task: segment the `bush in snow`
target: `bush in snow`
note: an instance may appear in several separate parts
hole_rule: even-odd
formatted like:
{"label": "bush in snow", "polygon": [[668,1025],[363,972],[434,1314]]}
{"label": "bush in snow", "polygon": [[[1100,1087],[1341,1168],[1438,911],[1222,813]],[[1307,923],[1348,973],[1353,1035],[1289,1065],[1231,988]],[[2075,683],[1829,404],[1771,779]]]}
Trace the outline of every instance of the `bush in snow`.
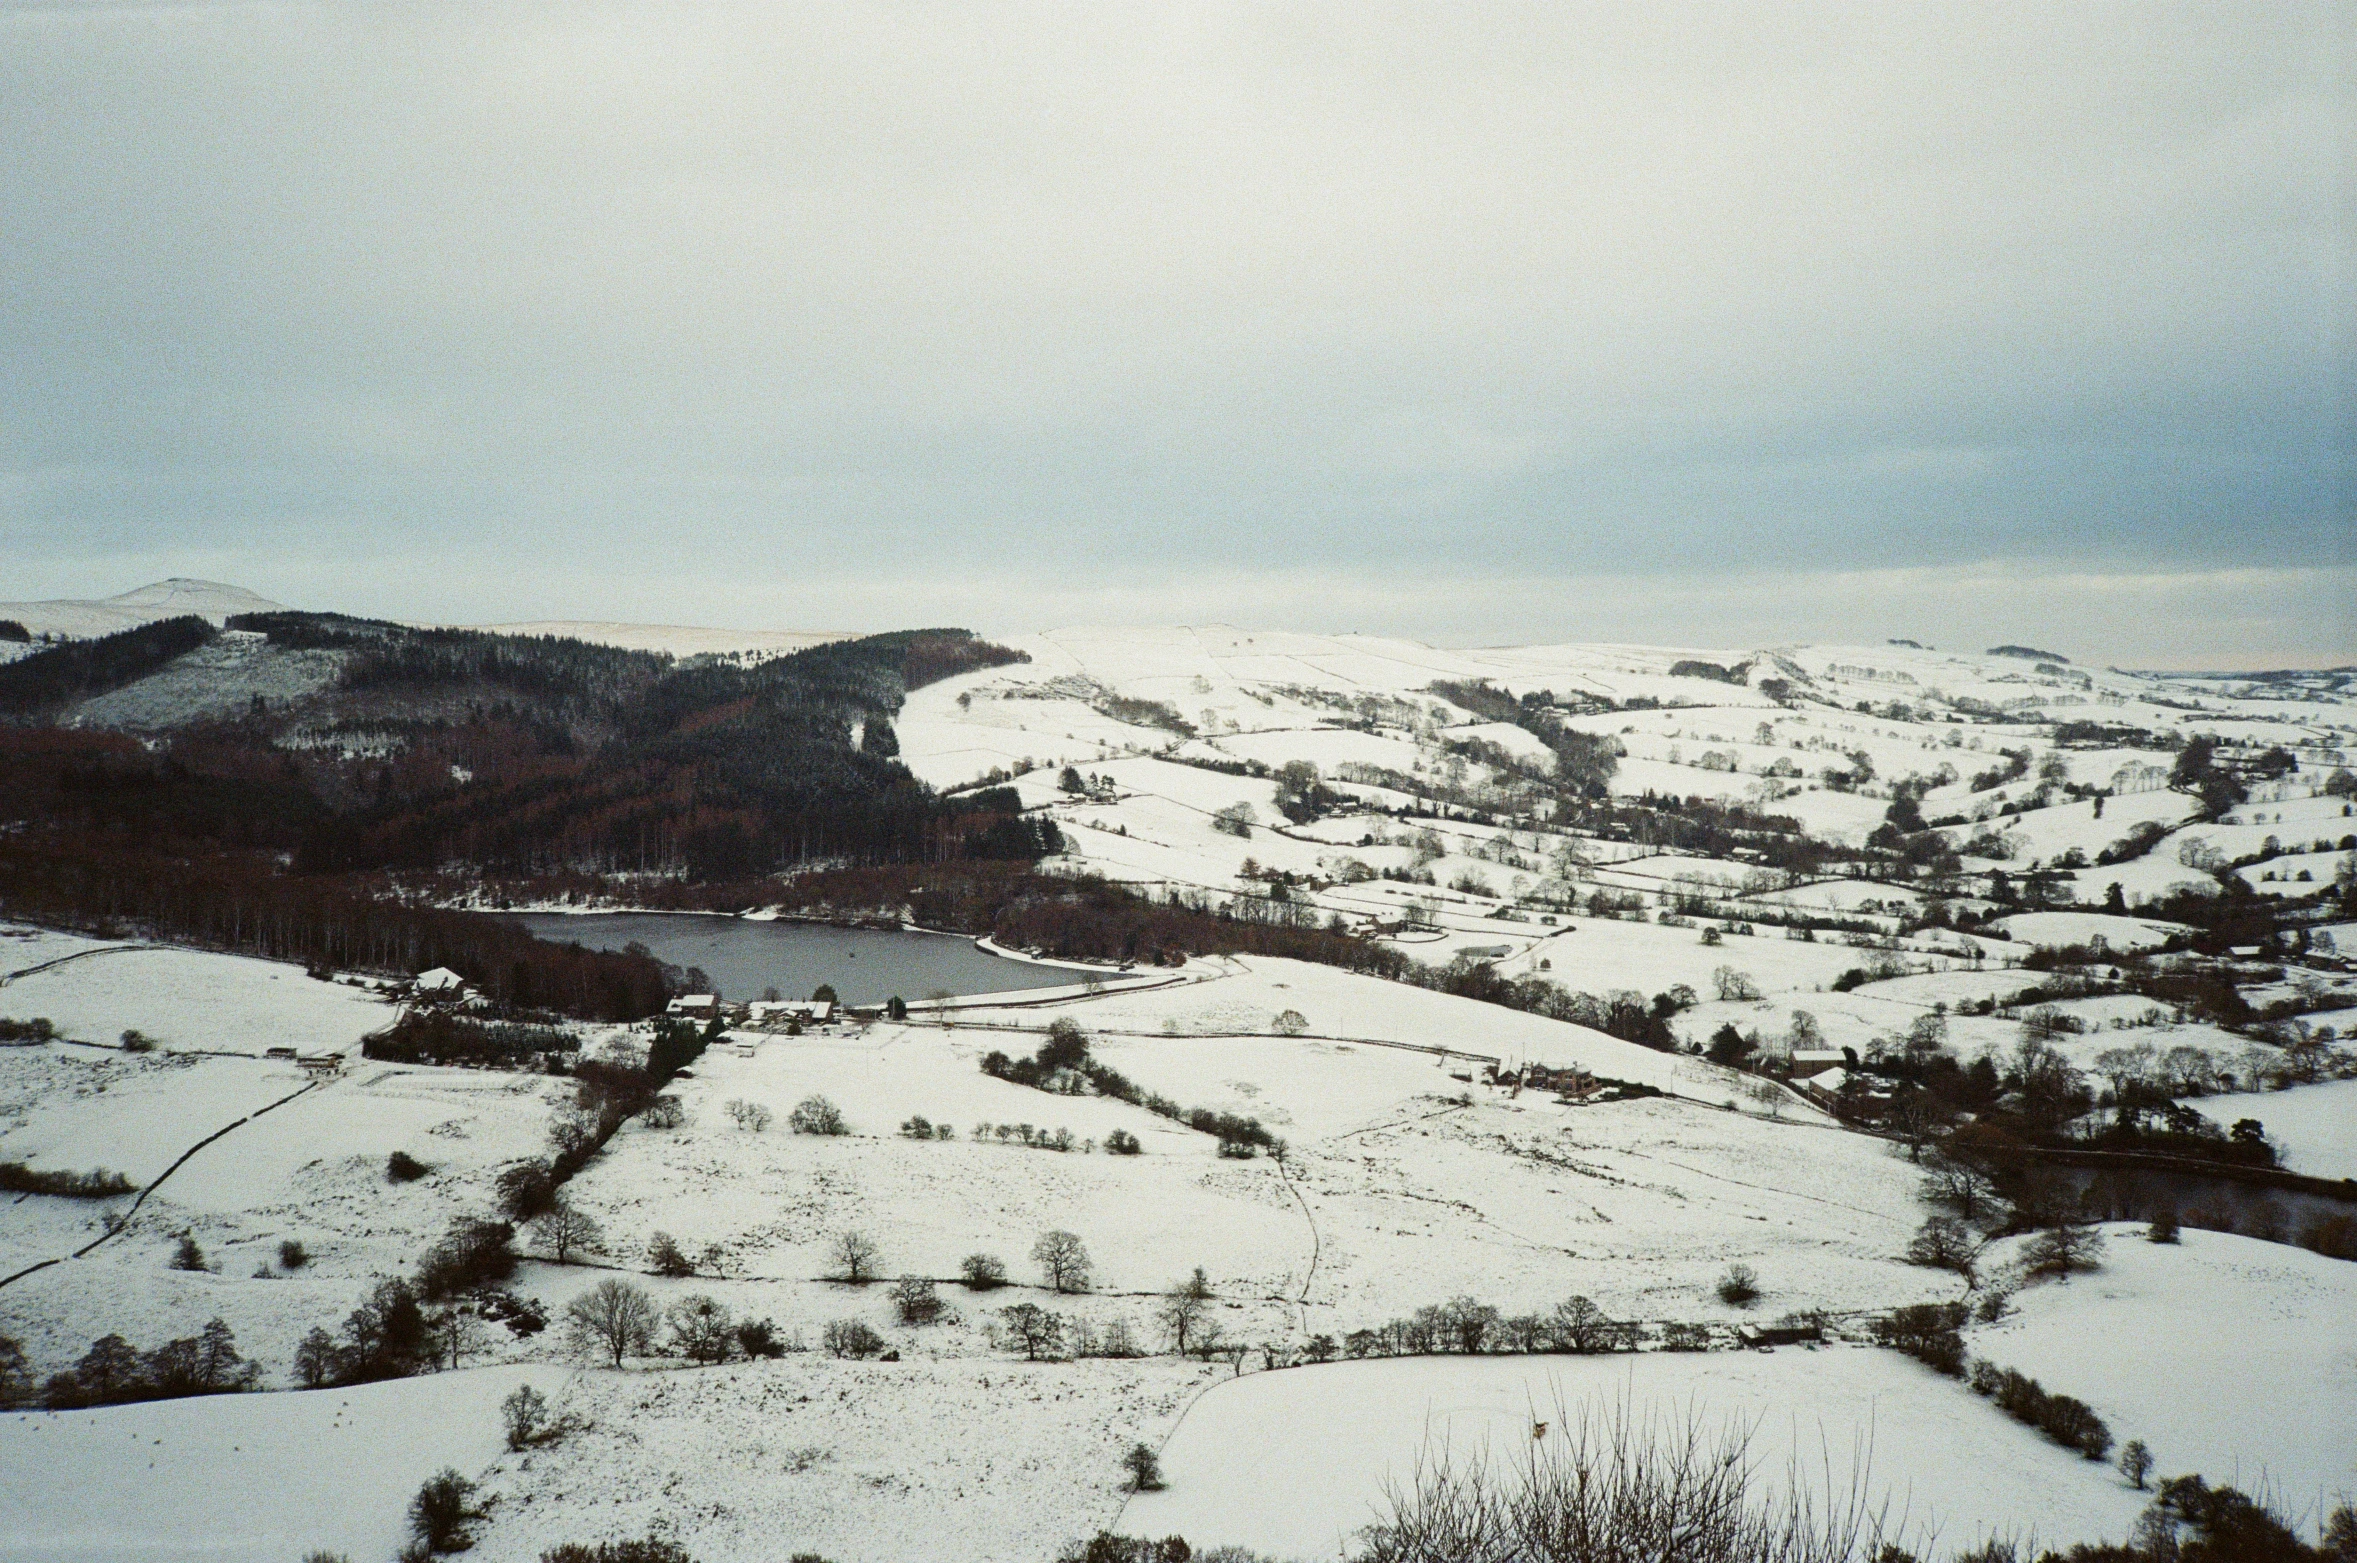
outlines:
{"label": "bush in snow", "polygon": [[658,1230],[650,1237],[647,1248],[648,1268],[657,1275],[672,1278],[685,1278],[696,1274],[695,1262],[686,1255],[677,1242],[669,1233]]}
{"label": "bush in snow", "polygon": [[133,1186],[126,1177],[103,1168],[84,1173],[32,1169],[21,1161],[0,1162],[0,1192],[49,1195],[67,1198],[106,1198],[132,1191]]}
{"label": "bush in snow", "polygon": [[740,1129],[756,1133],[765,1130],[774,1118],[769,1107],[743,1099],[732,1099],[726,1104],[725,1112]]}
{"label": "bush in snow", "polygon": [[2104,1460],[2113,1442],[2108,1428],[2091,1408],[2073,1397],[2050,1393],[2035,1378],[1982,1362],[1975,1362],[1969,1379],[1974,1390],[1993,1399],[1997,1406],[2015,1419],[2042,1430],[2057,1443],[2076,1450],[2089,1460]]}
{"label": "bush in snow", "polygon": [[822,1341],[826,1350],[835,1357],[858,1359],[875,1355],[884,1350],[886,1342],[874,1329],[862,1321],[853,1319],[831,1321],[823,1330]]}
{"label": "bush in snow", "polygon": [[171,1266],[175,1270],[200,1272],[206,1270],[207,1266],[203,1252],[191,1234],[183,1232],[178,1238]]}
{"label": "bush in snow", "polygon": [[520,1386],[502,1401],[501,1412],[507,1447],[512,1451],[520,1451],[539,1441],[549,1426],[550,1419],[546,1399],[536,1388],[527,1384]]}
{"label": "bush in snow", "polygon": [[443,1238],[431,1247],[418,1265],[417,1288],[426,1299],[443,1299],[513,1276],[519,1259],[512,1246],[514,1230],[509,1223],[462,1216],[451,1223]]}
{"label": "bush in snow", "polygon": [[1055,1563],[1262,1563],[1261,1556],[1236,1547],[1223,1547],[1196,1553],[1180,1535],[1158,1541],[1101,1531],[1086,1541],[1073,1544],[1059,1554]]}
{"label": "bush in snow", "polygon": [[1391,1497],[1388,1513],[1368,1531],[1357,1563],[1419,1563],[1426,1559],[1509,1558],[1536,1563],[1586,1563],[1601,1558],[1678,1559],[1680,1563],[1859,1563],[1884,1553],[1876,1506],[1863,1494],[1821,1518],[1800,1500],[1754,1493],[1756,1463],[1746,1456],[1746,1436],[1733,1430],[1711,1439],[1696,1421],[1677,1427],[1620,1413],[1597,1414],[1559,1408],[1556,1416],[1535,1424],[1531,1454],[1505,1469],[1480,1456],[1461,1464],[1444,1455],[1422,1467],[1412,1487]]}
{"label": "bush in snow", "polygon": [[402,1151],[396,1150],[387,1159],[387,1179],[395,1184],[411,1182],[423,1177],[432,1170],[430,1166]]}
{"label": "bush in snow", "polygon": [[2179,1219],[2174,1208],[2164,1207],[2153,1216],[2146,1234],[2148,1241],[2158,1244],[2175,1244],[2179,1242]]}
{"label": "bush in snow", "polygon": [[412,1536],[427,1555],[464,1551],[472,1543],[466,1527],[485,1513],[475,1502],[476,1484],[453,1469],[448,1468],[427,1479],[413,1498],[408,1512]]}
{"label": "bush in snow", "polygon": [[938,1320],[944,1308],[934,1282],[921,1277],[904,1277],[896,1284],[894,1296],[895,1305],[902,1322],[910,1324],[929,1324]]}
{"label": "bush in snow", "polygon": [[1961,1376],[1964,1370],[1965,1349],[1959,1332],[1967,1314],[1962,1303],[1911,1305],[1873,1323],[1877,1342],[1907,1354],[1950,1377]]}
{"label": "bush in snow", "polygon": [[1140,1442],[1132,1445],[1123,1457],[1122,1464],[1129,1474],[1131,1491],[1142,1492],[1162,1490],[1166,1485],[1162,1477],[1156,1452],[1150,1445]]}
{"label": "bush in snow", "polygon": [[1006,1270],[1003,1262],[993,1255],[976,1252],[965,1257],[960,1265],[962,1283],[970,1290],[985,1291],[1006,1285]]}
{"label": "bush in snow", "polygon": [[1136,1136],[1127,1130],[1116,1128],[1108,1133],[1103,1143],[1108,1154],[1132,1156],[1142,1153],[1142,1145]]}
{"label": "bush in snow", "polygon": [[2040,1233],[2026,1245],[2022,1255],[2023,1273],[2033,1277],[2063,1277],[2100,1268],[2104,1242],[2102,1235],[2090,1227],[2074,1222],[2066,1221]]}
{"label": "bush in snow", "polygon": [[791,1346],[779,1336],[772,1320],[745,1320],[738,1323],[735,1330],[736,1346],[750,1359],[773,1359],[784,1355],[787,1350],[802,1350],[798,1335]]}
{"label": "bush in snow", "polygon": [[285,1239],[278,1245],[278,1256],[280,1265],[285,1269],[292,1270],[302,1268],[308,1261],[309,1257],[305,1245],[298,1239]]}
{"label": "bush in snow", "polygon": [[[651,1536],[646,1538],[592,1544],[566,1543],[543,1551],[539,1563],[695,1563],[689,1554],[676,1543]],[[809,1558],[811,1554],[799,1554],[797,1558]]]}
{"label": "bush in snow", "polygon": [[1955,1271],[1969,1277],[1973,1270],[1977,1244],[1971,1231],[1956,1217],[1945,1215],[1934,1215],[1926,1220],[1910,1242],[1905,1256],[1910,1263]]}
{"label": "bush in snow", "polygon": [[847,1126],[839,1109],[823,1095],[813,1095],[798,1103],[789,1116],[789,1127],[794,1133],[825,1136],[841,1136],[848,1133]]}
{"label": "bush in snow", "polygon": [[1729,1267],[1716,1284],[1716,1293],[1723,1302],[1733,1306],[1748,1307],[1761,1296],[1755,1272],[1747,1265],[1735,1264]]}

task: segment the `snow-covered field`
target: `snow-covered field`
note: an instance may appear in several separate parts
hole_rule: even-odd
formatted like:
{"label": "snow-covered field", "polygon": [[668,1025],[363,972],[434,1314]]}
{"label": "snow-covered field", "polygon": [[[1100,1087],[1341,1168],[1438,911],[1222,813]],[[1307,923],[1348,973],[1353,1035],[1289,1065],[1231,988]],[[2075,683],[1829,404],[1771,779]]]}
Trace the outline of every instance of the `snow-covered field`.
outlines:
{"label": "snow-covered field", "polygon": [[2188,1104],[2225,1129],[2246,1118],[2259,1120],[2289,1169],[2311,1176],[2329,1178],[2357,1178],[2357,1079],[2299,1086],[2287,1091],[2239,1093],[2190,1099]]}
{"label": "snow-covered field", "polygon": [[[1294,960],[1221,956],[1113,989],[974,996],[950,1014],[794,1036],[731,1034],[672,1084],[684,1124],[627,1123],[567,1189],[604,1232],[588,1263],[529,1259],[512,1284],[551,1312],[618,1273],[666,1304],[703,1292],[809,1343],[840,1319],[875,1327],[899,1360],[846,1364],[813,1352],[707,1370],[644,1358],[619,1374],[565,1358],[557,1334],[494,1338],[470,1371],[359,1390],[11,1416],[0,1424],[0,1559],[383,1557],[420,1476],[453,1464],[494,1496],[476,1556],[524,1563],[553,1543],[664,1531],[702,1560],[1041,1558],[1101,1525],[1329,1558],[1422,1452],[1527,1452],[1534,1423],[1611,1405],[1749,1427],[1766,1474],[1863,1464],[1910,1524],[1953,1548],[1990,1529],[2057,1544],[2125,1532],[2140,1496],[1908,1359],[1856,1346],[1625,1357],[1375,1361],[1243,1375],[1162,1356],[1024,1365],[991,1333],[996,1311],[1021,1300],[1160,1352],[1159,1294],[1200,1265],[1225,1338],[1291,1351],[1464,1295],[1524,1315],[1584,1294],[1619,1319],[1725,1325],[1807,1309],[1843,1318],[1961,1294],[1956,1277],[1900,1258],[1923,1216],[1922,1169],[1889,1141],[1846,1130],[1791,1091],[1583,1026]],[[1959,1058],[2010,1054],[2023,1029],[2005,1005],[2040,981],[2039,948],[2152,949],[2182,930],[2134,911],[2184,885],[2306,897],[2332,885],[2349,820],[2322,780],[2357,735],[2335,699],[2304,701],[2295,735],[2268,692],[1909,647],[1810,647],[1758,653],[1603,645],[1447,651],[1403,641],[1217,630],[1073,630],[1021,639],[1030,661],[950,678],[911,695],[896,729],[911,769],[942,788],[1000,780],[1060,823],[1071,849],[1049,866],[1369,938],[1431,965],[1461,957],[1599,998],[1665,1003],[1676,1039],[1700,1047],[1721,1028],[1866,1052],[1937,1014]],[[393,1018],[375,991],[261,961],[0,926],[0,1017],[51,1019],[62,1040],[0,1049],[0,1156],[42,1169],[115,1167],[147,1191],[133,1201],[17,1197],[0,1213],[1,1328],[46,1376],[112,1330],[145,1348],[222,1317],[278,1390],[304,1330],[338,1323],[376,1279],[405,1272],[456,1217],[490,1213],[500,1170],[542,1152],[572,1084],[549,1076],[365,1063],[358,1041]],[[1973,1348],[2086,1400],[2173,1471],[2272,1481],[2298,1503],[2357,1486],[2356,1265],[2208,1231],[2159,1249],[2116,1227],[2102,1272],[2028,1290]],[[1565,826],[1528,787],[1552,756],[1488,696],[1435,683],[1490,681],[1622,751],[1609,790],[1738,803],[1853,845],[1881,828],[1902,793],[1974,855],[1950,882],[1828,877],[1739,844],[1711,857],[1611,823]],[[1096,1058],[1179,1105],[1259,1119],[1284,1155],[1220,1156],[1214,1138],[1113,1098],[1040,1092],[983,1073],[987,1053],[1029,1054],[1059,1016],[1088,1029]],[[2357,1173],[2355,1081],[2195,1104],[2222,1123],[2257,1116],[2300,1172]],[[2212,824],[2160,781],[2187,731],[2262,744],[2302,737],[2300,765]],[[2254,1041],[2121,994],[2065,1004],[2088,1028],[2060,1046],[2083,1069],[2111,1048],[2202,1046],[2247,1078]],[[170,678],[118,690],[95,714],[130,726],[252,679],[309,676],[229,640]],[[1964,929],[1919,924],[1927,900],[1981,916],[2040,865],[2090,860],[2141,825],[2170,832],[2139,858],[2066,870],[2061,903]],[[691,654],[767,656],[827,637],[549,622],[511,628]],[[551,1389],[582,1427],[520,1456],[499,1447],[492,1406],[523,1375]],[[903,1324],[885,1287],[842,1283],[832,1250],[847,1230],[876,1240],[880,1275],[936,1278],[950,1317]],[[1484,1083],[1489,1062],[1577,1067],[1663,1095],[1583,1104]],[[1301,760],[1357,802],[1303,825],[1285,823],[1273,770]],[[1094,1265],[1084,1296],[1049,1292],[1030,1250],[1052,1228],[1079,1234]],[[196,585],[133,603],[57,606],[58,625],[233,603]],[[2323,964],[2247,994],[2347,1026]],[[1117,1456],[1134,1440],[1165,1445],[1168,1492],[1123,1500]],[[815,1094],[841,1108],[843,1136],[789,1133],[793,1107]],[[1015,1284],[986,1296],[953,1281],[972,1253],[1003,1259]],[[316,1084],[268,1051],[345,1052],[353,1067]],[[1750,1266],[1765,1296],[1747,1313],[1715,1295],[1729,1265]],[[646,1275],[658,1232],[696,1260],[695,1277]],[[2161,733],[2056,742],[2058,720]],[[184,1233],[210,1266],[169,1266]],[[390,1182],[395,1151],[429,1170]],[[2132,915],[2099,911],[2116,882]]]}
{"label": "snow-covered field", "polygon": [[359,1559],[389,1559],[407,1539],[406,1504],[424,1478],[450,1466],[472,1476],[504,1450],[497,1403],[522,1382],[557,1392],[567,1376],[562,1370],[539,1366],[489,1368],[337,1390],[176,1400],[67,1413],[17,1413],[0,1416],[0,1558],[13,1563],[153,1563],[201,1559],[208,1563],[289,1563],[319,1549]]}
{"label": "snow-covered field", "polygon": [[[2255,1238],[2188,1229],[2177,1245],[2151,1245],[2139,1225],[2110,1224],[2101,1270],[2022,1289],[2007,1320],[1969,1332],[1972,1351],[2091,1404],[2121,1442],[2140,1438],[2152,1449],[2159,1474],[2196,1472],[2252,1490],[2268,1486],[2312,1526],[2326,1509],[2357,1494],[2357,1273],[2357,1265]],[[1988,1258],[2001,1265],[2012,1247],[2001,1243]]]}
{"label": "snow-covered field", "polygon": [[1713,1445],[1730,1431],[1745,1436],[1761,1485],[1845,1500],[1858,1476],[1896,1531],[1956,1548],[1990,1532],[2057,1544],[2123,1533],[2142,1501],[2118,1476],[2001,1417],[1966,1389],[1894,1353],[1858,1346],[1697,1355],[1654,1353],[1630,1357],[1423,1358],[1342,1363],[1248,1376],[1214,1387],[1192,1406],[1162,1453],[1168,1490],[1134,1497],[1122,1512],[1121,1528],[1132,1535],[1184,1534],[1193,1545],[1237,1544],[1295,1558],[1330,1558],[1386,1510],[1391,1492],[1413,1488],[1420,1465],[1487,1463],[1510,1477],[1533,1453],[1535,1428],[1547,1424],[1536,1450],[1543,1457],[1573,1435],[1584,1417],[1598,1431],[1615,1417],[1673,1439],[1694,1425]]}

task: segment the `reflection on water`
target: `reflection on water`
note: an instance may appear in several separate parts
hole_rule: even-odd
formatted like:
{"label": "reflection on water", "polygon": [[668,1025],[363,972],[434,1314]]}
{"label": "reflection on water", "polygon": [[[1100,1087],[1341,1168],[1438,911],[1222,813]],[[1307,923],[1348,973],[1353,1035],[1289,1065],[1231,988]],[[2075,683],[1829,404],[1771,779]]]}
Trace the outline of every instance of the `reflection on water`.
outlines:
{"label": "reflection on water", "polygon": [[1081,979],[1077,968],[1031,964],[990,954],[963,937],[779,921],[754,921],[715,915],[642,913],[554,914],[509,914],[541,939],[618,951],[635,941],[672,966],[701,968],[724,999],[741,1002],[761,998],[773,987],[785,998],[807,998],[819,983],[830,984],[845,1004],[876,1004],[896,995],[913,1002],[939,992],[964,995],[1069,985]]}

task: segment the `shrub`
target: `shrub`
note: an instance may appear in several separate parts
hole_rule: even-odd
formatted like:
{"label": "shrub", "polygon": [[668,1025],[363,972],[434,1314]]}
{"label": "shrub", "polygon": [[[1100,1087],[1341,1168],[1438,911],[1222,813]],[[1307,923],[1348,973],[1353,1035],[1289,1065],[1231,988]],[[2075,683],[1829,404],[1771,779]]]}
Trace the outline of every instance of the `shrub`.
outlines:
{"label": "shrub", "polygon": [[920,1115],[913,1115],[900,1126],[900,1133],[905,1137],[917,1140],[930,1140],[934,1134],[934,1128],[931,1121]]}
{"label": "shrub", "polygon": [[1974,1256],[1977,1245],[1970,1229],[1959,1219],[1946,1215],[1935,1215],[1928,1218],[1910,1242],[1905,1256],[1910,1263],[1956,1271],[1969,1276],[1974,1268]]}
{"label": "shrub", "polygon": [[154,1051],[156,1045],[154,1040],[135,1029],[126,1029],[119,1037],[121,1049],[128,1053],[148,1053]]}
{"label": "shrub", "polygon": [[2146,1233],[2147,1239],[2155,1244],[2175,1244],[2179,1242],[2179,1219],[2174,1209],[2165,1207],[2154,1215]]}
{"label": "shrub", "polygon": [[443,1238],[427,1251],[418,1268],[417,1290],[428,1299],[448,1298],[512,1276],[519,1261],[511,1243],[515,1232],[509,1223],[462,1216],[453,1222]]}
{"label": "shrub", "polygon": [[206,1270],[207,1266],[203,1252],[191,1233],[183,1232],[178,1239],[170,1267],[176,1270],[198,1272]]}
{"label": "shrub", "polygon": [[685,1278],[696,1274],[695,1263],[683,1250],[671,1234],[658,1230],[650,1237],[647,1247],[648,1268],[656,1275],[673,1278]]}
{"label": "shrub", "polygon": [[933,1323],[940,1317],[944,1307],[933,1280],[917,1277],[903,1277],[896,1285],[894,1295],[896,1309],[903,1323],[920,1325]]}
{"label": "shrub", "polygon": [[667,1131],[679,1129],[686,1124],[687,1117],[684,1105],[675,1095],[659,1095],[647,1102],[639,1111],[640,1121],[652,1129]]}
{"label": "shrub", "polygon": [[1678,1426],[1621,1409],[1604,1413],[1558,1406],[1549,1435],[1525,1456],[1494,1465],[1483,1455],[1462,1464],[1445,1454],[1427,1461],[1367,1534],[1359,1563],[1421,1563],[1435,1559],[1515,1559],[1538,1563],[1577,1563],[1604,1558],[1676,1559],[1680,1563],[1847,1563],[1876,1555],[1880,1506],[1866,1494],[1823,1517],[1800,1501],[1755,1493],[1757,1462],[1747,1454],[1747,1435],[1732,1427],[1712,1439],[1696,1419]]}
{"label": "shrub", "polygon": [[289,1238],[281,1241],[278,1247],[278,1257],[281,1267],[288,1270],[300,1269],[307,1264],[309,1255],[305,1246],[300,1240]]}
{"label": "shrub", "polygon": [[1003,1262],[994,1256],[979,1252],[967,1255],[960,1263],[961,1281],[969,1290],[984,1291],[995,1289],[1006,1284],[1006,1271]]}
{"label": "shrub", "polygon": [[103,1168],[87,1172],[35,1170],[20,1161],[0,1162],[0,1192],[50,1195],[67,1198],[106,1198],[131,1192],[134,1187],[126,1177]]}
{"label": "shrub", "polygon": [[1965,1349],[1959,1332],[1966,1316],[1963,1304],[1920,1304],[1901,1308],[1874,1322],[1873,1329],[1878,1343],[1908,1354],[1946,1376],[1959,1377],[1964,1373]]}
{"label": "shrub", "polygon": [[396,1150],[387,1159],[386,1174],[389,1181],[396,1184],[407,1183],[424,1177],[431,1171],[431,1167],[403,1151]]}
{"label": "shrub", "polygon": [[825,1328],[822,1338],[825,1349],[832,1355],[839,1358],[862,1359],[875,1355],[885,1349],[886,1341],[864,1321],[853,1319],[831,1321]]}
{"label": "shrub", "polygon": [[1715,1290],[1721,1301],[1733,1306],[1748,1307],[1761,1296],[1755,1272],[1747,1265],[1736,1264],[1730,1266],[1717,1283]]}
{"label": "shrub", "polygon": [[813,1095],[800,1102],[789,1115],[789,1127],[794,1133],[827,1136],[843,1136],[849,1131],[839,1109],[823,1095]]}
{"label": "shrub", "polygon": [[2024,1247],[2022,1258],[2024,1273],[2034,1277],[2062,1277],[2099,1268],[2104,1244],[2103,1236],[2091,1228],[2072,1222],[2065,1222],[2038,1234]]}
{"label": "shrub", "polygon": [[778,1335],[774,1324],[770,1319],[765,1318],[757,1320],[743,1320],[736,1325],[735,1335],[738,1348],[748,1359],[774,1359],[782,1356],[787,1348]]}
{"label": "shrub", "polygon": [[1108,1154],[1131,1156],[1141,1154],[1142,1146],[1138,1138],[1127,1130],[1116,1128],[1107,1134],[1103,1143]]}
{"label": "shrub", "polygon": [[470,1544],[466,1526],[484,1513],[474,1502],[477,1485],[454,1469],[448,1468],[426,1480],[410,1503],[409,1521],[412,1534],[429,1555],[465,1550]]}
{"label": "shrub", "polygon": [[758,1133],[764,1131],[773,1120],[773,1114],[767,1106],[743,1099],[731,1099],[726,1105],[725,1112],[739,1128],[748,1132]]}
{"label": "shrub", "polygon": [[646,1538],[591,1544],[565,1543],[543,1551],[539,1563],[695,1563],[689,1554],[676,1543],[651,1536]]}
{"label": "shrub", "polygon": [[501,1402],[501,1411],[507,1446],[512,1451],[520,1451],[540,1440],[549,1423],[547,1402],[541,1392],[529,1384],[519,1386]]}
{"label": "shrub", "polygon": [[1141,1492],[1162,1490],[1166,1485],[1162,1477],[1156,1452],[1150,1445],[1140,1442],[1132,1445],[1123,1457],[1123,1466],[1129,1472],[1131,1490]]}

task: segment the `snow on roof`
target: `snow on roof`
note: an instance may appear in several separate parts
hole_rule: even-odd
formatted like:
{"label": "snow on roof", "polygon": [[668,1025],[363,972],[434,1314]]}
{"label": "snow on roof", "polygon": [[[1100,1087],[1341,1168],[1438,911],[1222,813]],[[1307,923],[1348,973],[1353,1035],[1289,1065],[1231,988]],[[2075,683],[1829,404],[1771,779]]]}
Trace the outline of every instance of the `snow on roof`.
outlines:
{"label": "snow on roof", "polygon": [[1849,1078],[1847,1069],[1841,1067],[1834,1067],[1807,1078],[1805,1083],[1828,1093],[1837,1093],[1843,1088]]}
{"label": "snow on roof", "polygon": [[423,991],[442,991],[464,987],[464,980],[461,975],[446,967],[439,967],[417,974],[414,986]]}

